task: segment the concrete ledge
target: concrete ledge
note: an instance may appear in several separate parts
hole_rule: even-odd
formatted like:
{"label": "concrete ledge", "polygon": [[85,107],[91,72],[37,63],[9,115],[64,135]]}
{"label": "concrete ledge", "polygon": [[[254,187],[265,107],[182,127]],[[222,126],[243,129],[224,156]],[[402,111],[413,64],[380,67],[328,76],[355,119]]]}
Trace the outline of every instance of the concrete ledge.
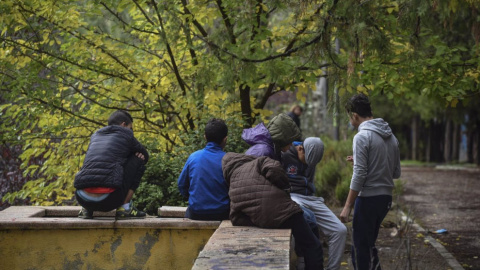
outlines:
{"label": "concrete ledge", "polygon": [[185,212],[186,214],[187,207],[171,206],[163,206],[158,209],[158,215],[161,217],[174,217],[181,218],[185,217]]}
{"label": "concrete ledge", "polygon": [[[182,218],[169,218],[150,216],[144,219],[115,220],[115,211],[106,213],[94,212],[94,219],[88,220],[77,218],[80,207],[76,206],[62,207],[40,207],[30,206],[22,207],[12,206],[0,212],[0,246],[9,248],[0,248],[0,269],[173,269],[184,270],[191,269],[198,255],[220,224],[220,221],[198,221]],[[107,214],[101,217],[97,214]]]}
{"label": "concrete ledge", "polygon": [[215,229],[220,225],[221,221],[197,221],[184,218],[161,218],[150,216],[144,219],[115,220],[115,211],[107,212],[94,212],[94,219],[81,219],[76,216],[82,207],[76,206],[48,207],[26,206],[12,206],[0,212],[0,229],[7,229],[11,230],[18,229],[98,229],[110,228],[112,229],[121,228],[151,228],[174,229]]}
{"label": "concrete ledge", "polygon": [[254,227],[233,226],[229,220],[225,220],[215,232],[209,240],[197,258],[192,269],[196,270],[213,269],[290,269],[290,256],[291,230],[287,229],[265,229]]}

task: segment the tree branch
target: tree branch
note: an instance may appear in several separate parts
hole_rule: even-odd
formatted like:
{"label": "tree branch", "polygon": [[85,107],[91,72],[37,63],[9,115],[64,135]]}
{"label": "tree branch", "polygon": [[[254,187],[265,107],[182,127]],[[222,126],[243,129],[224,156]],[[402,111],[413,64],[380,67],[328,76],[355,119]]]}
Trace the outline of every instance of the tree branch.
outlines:
{"label": "tree branch", "polygon": [[225,11],[225,9],[221,0],[216,0],[217,5],[222,16],[223,21],[225,25],[227,32],[229,36],[230,41],[232,44],[236,44],[236,38],[233,32],[233,25],[232,25],[228,16]]}

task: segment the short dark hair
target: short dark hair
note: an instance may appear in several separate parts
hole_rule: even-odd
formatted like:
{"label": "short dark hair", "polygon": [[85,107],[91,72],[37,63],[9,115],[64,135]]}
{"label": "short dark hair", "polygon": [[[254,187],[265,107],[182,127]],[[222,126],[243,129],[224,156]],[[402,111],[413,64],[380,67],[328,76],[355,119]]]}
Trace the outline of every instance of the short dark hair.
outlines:
{"label": "short dark hair", "polygon": [[211,118],[207,123],[205,127],[205,135],[207,142],[214,142],[218,144],[220,144],[223,140],[228,134],[228,128],[223,119]]}
{"label": "short dark hair", "polygon": [[126,125],[128,125],[133,122],[133,118],[132,117],[127,111],[122,110],[118,110],[113,113],[110,116],[108,120],[108,124],[109,126],[114,125],[121,125],[124,121]]}
{"label": "short dark hair", "polygon": [[372,117],[372,114],[370,102],[368,98],[365,94],[360,93],[353,96],[348,100],[345,106],[345,108],[349,114],[352,113],[357,113],[359,116],[364,117]]}

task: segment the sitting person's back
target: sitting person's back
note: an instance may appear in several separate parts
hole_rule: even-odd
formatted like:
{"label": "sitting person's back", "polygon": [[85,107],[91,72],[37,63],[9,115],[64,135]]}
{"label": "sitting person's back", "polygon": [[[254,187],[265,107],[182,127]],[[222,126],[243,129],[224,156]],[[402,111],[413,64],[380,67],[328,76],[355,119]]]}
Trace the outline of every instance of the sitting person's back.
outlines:
{"label": "sitting person's back", "polygon": [[295,239],[296,245],[305,258],[305,263],[306,269],[323,269],[323,253],[320,242],[304,219],[302,209],[290,198],[289,191],[290,187],[287,176],[279,161],[266,157],[257,157],[249,155],[233,153],[227,153],[222,160],[223,172],[226,180],[229,185],[229,194],[231,201],[231,207],[230,218],[234,226],[256,226],[266,228],[290,228]]}
{"label": "sitting person's back", "polygon": [[205,137],[207,141],[206,147],[191,154],[187,160],[181,173],[178,179],[178,187],[181,194],[188,199],[189,204],[185,217],[196,220],[224,220],[229,218],[230,204],[228,193],[228,187],[224,179],[222,171],[221,161],[225,153],[223,149],[226,145],[228,129],[224,121],[220,119],[211,119],[207,124],[205,128]]}
{"label": "sitting person's back", "polygon": [[139,141],[134,137],[133,130],[133,119],[129,113],[125,111],[120,110],[115,112],[109,117],[108,126],[101,128],[92,135],[82,168],[75,176],[74,186],[77,189],[75,193],[78,202],[83,207],[79,215],[80,218],[92,219],[94,211],[109,211],[117,208],[116,218],[143,218],[146,216],[144,212],[139,211],[130,203],[135,190],[138,188],[142,176],[145,170],[144,164],[148,161],[148,153]]}
{"label": "sitting person's back", "polygon": [[295,202],[291,200],[288,191],[290,187],[288,179],[279,162],[267,157],[256,157],[248,155],[233,153],[228,153],[222,160],[225,179],[229,185],[230,189],[229,193],[231,198],[231,219],[233,225],[253,225],[265,228],[277,228],[287,219],[295,213],[302,213],[301,209]]}

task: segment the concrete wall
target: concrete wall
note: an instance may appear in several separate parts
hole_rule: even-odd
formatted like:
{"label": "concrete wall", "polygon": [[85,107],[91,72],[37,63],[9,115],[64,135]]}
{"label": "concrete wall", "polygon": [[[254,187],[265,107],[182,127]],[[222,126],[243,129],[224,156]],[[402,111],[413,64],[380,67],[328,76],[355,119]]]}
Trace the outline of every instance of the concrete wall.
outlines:
{"label": "concrete wall", "polygon": [[78,212],[79,208],[73,207],[64,207],[63,214],[58,208],[27,207],[10,207],[0,213],[0,269],[191,269],[196,258],[220,223],[196,221],[180,218],[162,218],[152,217],[142,220],[135,220],[115,221],[113,217],[97,217],[92,220],[84,220],[74,217]]}

